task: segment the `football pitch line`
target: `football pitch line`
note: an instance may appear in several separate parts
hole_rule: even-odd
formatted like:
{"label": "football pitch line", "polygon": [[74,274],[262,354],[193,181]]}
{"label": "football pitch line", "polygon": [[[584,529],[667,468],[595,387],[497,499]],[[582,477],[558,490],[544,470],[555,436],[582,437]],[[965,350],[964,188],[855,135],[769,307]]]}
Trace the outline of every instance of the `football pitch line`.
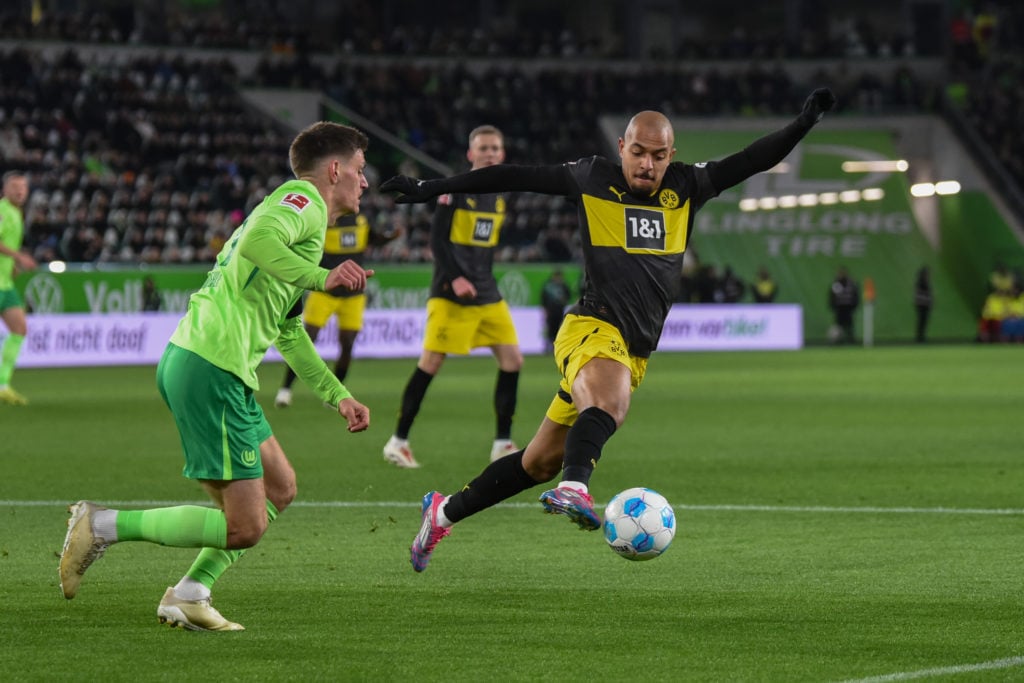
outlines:
{"label": "football pitch line", "polygon": [[887,683],[893,681],[902,681],[983,671],[1007,669],[1024,665],[1024,656],[1018,656],[972,664],[957,665],[906,672],[901,672],[844,681],[841,683]]}
{"label": "football pitch line", "polygon": [[[819,513],[868,514],[972,515],[991,516],[1024,516],[1024,508],[962,508],[938,507],[828,506],[748,505],[735,504],[699,505],[673,504],[673,508],[678,511],[707,512]],[[291,502],[290,507],[327,508],[369,508],[420,507],[420,501],[300,501]],[[210,505],[210,500],[163,500],[142,499],[138,500],[96,500],[105,506],[158,507],[180,505]],[[0,507],[61,507],[76,501],[44,500],[0,500]],[[536,503],[513,502],[501,503],[495,507],[518,509],[536,509]],[[599,507],[603,507],[604,503],[594,503]]]}

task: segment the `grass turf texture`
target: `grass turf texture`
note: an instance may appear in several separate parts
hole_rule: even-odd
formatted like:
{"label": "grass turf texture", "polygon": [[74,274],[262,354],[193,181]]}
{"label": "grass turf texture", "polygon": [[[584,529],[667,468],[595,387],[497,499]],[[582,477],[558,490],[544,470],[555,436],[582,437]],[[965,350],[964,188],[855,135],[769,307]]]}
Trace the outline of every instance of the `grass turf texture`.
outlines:
{"label": "grass turf texture", "polygon": [[[410,569],[407,548],[419,524],[418,498],[432,488],[453,492],[486,465],[492,431],[493,360],[452,358],[434,383],[411,437],[422,470],[397,470],[380,457],[414,361],[356,361],[348,385],[373,411],[370,431],[353,436],[302,386],[288,411],[271,407],[282,366],[264,367],[260,400],[299,474],[299,499],[216,587],[214,605],[249,630],[234,634],[193,634],[159,627],[154,612],[164,589],[179,579],[196,552],[137,543],[115,546],[89,572],[75,601],[60,597],[56,571],[68,503],[83,498],[145,508],[145,501],[202,501],[198,486],[181,478],[178,436],[154,386],[152,367],[18,371],[14,385],[33,401],[27,408],[0,407],[5,472],[0,482],[0,658],[4,680],[499,680],[834,681],[945,667],[967,667],[969,680],[1012,680],[1024,675],[1018,660],[991,671],[970,666],[1024,655],[1022,609],[1021,349],[953,346],[861,349],[811,349],[795,353],[655,354],[626,424],[609,444],[592,483],[598,502],[629,486],[650,485],[675,504],[679,531],[666,555],[648,563],[631,563],[614,556],[598,533],[582,533],[563,519],[540,514],[536,488],[458,525],[421,576]],[[556,374],[548,358],[529,358],[522,377],[515,438],[526,443],[552,395]]]}

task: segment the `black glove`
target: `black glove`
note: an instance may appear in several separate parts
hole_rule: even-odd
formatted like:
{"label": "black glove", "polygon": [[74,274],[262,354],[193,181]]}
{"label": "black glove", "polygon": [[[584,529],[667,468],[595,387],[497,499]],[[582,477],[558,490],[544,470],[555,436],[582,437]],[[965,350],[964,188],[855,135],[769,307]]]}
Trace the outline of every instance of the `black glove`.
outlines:
{"label": "black glove", "polygon": [[402,194],[396,199],[396,203],[400,204],[425,202],[441,193],[431,188],[437,185],[437,180],[421,180],[402,175],[391,178],[380,185],[379,190],[383,192],[398,192]]}
{"label": "black glove", "polygon": [[824,113],[832,109],[836,102],[836,98],[830,89],[826,88],[818,88],[811,93],[806,100],[799,118],[808,128],[820,121]]}

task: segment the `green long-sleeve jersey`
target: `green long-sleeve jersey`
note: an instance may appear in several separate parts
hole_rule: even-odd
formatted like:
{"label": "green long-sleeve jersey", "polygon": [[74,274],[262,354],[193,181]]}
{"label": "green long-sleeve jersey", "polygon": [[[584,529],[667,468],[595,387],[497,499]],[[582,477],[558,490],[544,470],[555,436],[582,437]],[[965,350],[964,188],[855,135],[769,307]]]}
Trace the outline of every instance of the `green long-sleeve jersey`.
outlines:
{"label": "green long-sleeve jersey", "polygon": [[350,395],[322,360],[302,326],[297,304],[304,290],[324,291],[328,271],[318,265],[321,259],[328,220],[327,206],[315,186],[306,181],[292,180],[281,185],[262,202],[235,231],[224,245],[202,288],[191,296],[188,310],[169,341],[193,352],[215,365],[234,374],[255,391],[260,389],[256,371],[270,345],[275,345],[298,376],[311,386],[320,398],[334,405]]}

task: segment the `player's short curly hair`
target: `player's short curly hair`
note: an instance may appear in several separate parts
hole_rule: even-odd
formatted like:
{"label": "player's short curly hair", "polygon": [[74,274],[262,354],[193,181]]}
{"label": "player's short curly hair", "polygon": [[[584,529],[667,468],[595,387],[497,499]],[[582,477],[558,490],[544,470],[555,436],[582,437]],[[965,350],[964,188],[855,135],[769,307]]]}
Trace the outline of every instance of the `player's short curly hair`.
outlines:
{"label": "player's short curly hair", "polygon": [[368,137],[357,129],[343,124],[321,121],[308,126],[297,135],[291,144],[289,151],[289,160],[292,170],[296,177],[310,173],[320,161],[329,156],[337,156],[348,159],[358,150],[366,150],[369,143]]}

